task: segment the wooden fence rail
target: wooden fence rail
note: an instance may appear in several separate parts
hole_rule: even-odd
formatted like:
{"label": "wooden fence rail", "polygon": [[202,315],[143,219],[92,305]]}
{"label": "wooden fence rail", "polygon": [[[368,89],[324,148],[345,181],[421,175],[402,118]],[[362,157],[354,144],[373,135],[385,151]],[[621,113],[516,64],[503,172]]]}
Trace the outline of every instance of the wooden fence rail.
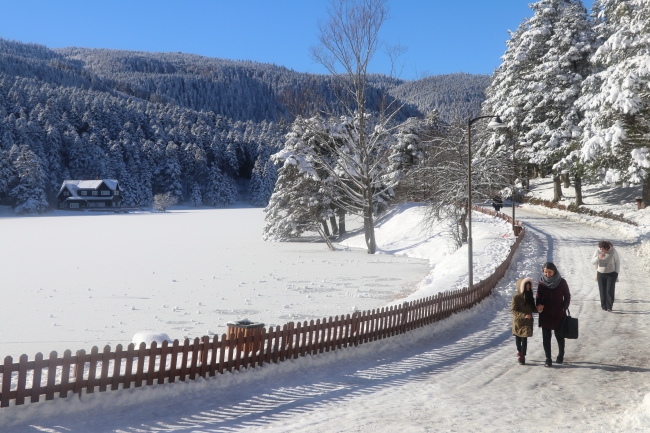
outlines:
{"label": "wooden fence rail", "polygon": [[[67,349],[60,359],[56,351],[51,352],[47,359],[39,352],[31,362],[26,355],[22,355],[17,363],[8,355],[0,367],[0,408],[8,407],[12,401],[17,405],[24,405],[26,397],[32,402],[67,397],[69,393],[79,394],[131,388],[190,380],[263,365],[364,344],[401,334],[444,319],[457,312],[470,308],[488,296],[505,273],[516,250],[524,236],[523,228],[519,233],[506,260],[496,268],[494,273],[471,288],[442,292],[436,295],[399,305],[344,315],[295,323],[291,322],[274,328],[263,328],[259,334],[246,336],[242,333],[186,340],[182,343],[175,339],[171,345],[165,341],[159,347],[155,341],[147,348],[144,342],[137,348],[133,343],[127,346],[117,345],[114,352],[108,345],[101,352],[95,345],[88,354],[82,349],[74,355]],[[507,215],[476,207],[474,210],[512,221]]]}

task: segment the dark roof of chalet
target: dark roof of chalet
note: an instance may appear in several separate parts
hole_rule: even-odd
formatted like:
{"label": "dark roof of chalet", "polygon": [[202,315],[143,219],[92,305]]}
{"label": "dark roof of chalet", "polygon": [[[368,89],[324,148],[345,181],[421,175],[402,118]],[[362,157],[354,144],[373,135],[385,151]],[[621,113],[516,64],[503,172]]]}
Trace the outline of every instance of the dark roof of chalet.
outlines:
{"label": "dark roof of chalet", "polygon": [[102,183],[106,185],[109,189],[115,191],[118,185],[118,181],[114,179],[103,179],[99,180],[64,180],[60,189],[59,194],[66,188],[70,191],[73,197],[77,197],[77,190],[81,189],[86,190],[96,190],[100,187]]}

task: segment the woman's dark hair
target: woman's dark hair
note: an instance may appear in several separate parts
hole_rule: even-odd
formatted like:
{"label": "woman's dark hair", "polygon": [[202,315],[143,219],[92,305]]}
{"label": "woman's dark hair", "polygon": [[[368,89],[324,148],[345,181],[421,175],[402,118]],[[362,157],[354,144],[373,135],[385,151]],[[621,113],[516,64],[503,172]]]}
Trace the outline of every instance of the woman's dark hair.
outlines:
{"label": "woman's dark hair", "polygon": [[526,286],[527,285],[529,285],[532,292],[532,282],[530,281],[526,281],[524,285],[523,289],[525,292]]}
{"label": "woman's dark hair", "polygon": [[553,262],[547,262],[543,264],[543,269],[549,269],[553,271],[553,272],[557,274],[557,269]]}
{"label": "woman's dark hair", "polygon": [[603,240],[598,243],[598,247],[601,248],[605,248],[603,249],[607,250],[611,249],[613,245],[612,244],[610,241]]}

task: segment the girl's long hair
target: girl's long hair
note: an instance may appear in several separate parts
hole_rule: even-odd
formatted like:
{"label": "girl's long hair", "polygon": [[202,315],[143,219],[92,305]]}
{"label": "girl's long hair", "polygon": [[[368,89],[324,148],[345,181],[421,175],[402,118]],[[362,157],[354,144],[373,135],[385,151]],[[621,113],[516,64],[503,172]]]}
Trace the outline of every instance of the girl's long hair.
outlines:
{"label": "girl's long hair", "polygon": [[525,285],[524,286],[524,290],[523,292],[525,300],[525,304],[527,304],[533,308],[534,309],[536,308],[535,301],[533,295],[532,287],[532,283],[530,283],[531,285],[531,290],[527,291]]}

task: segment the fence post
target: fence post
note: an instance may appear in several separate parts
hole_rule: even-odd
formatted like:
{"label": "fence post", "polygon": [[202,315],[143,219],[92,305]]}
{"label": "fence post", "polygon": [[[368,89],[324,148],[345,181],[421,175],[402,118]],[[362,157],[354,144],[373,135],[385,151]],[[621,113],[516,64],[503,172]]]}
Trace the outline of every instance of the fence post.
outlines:
{"label": "fence post", "polygon": [[155,370],[155,363],[157,356],[157,342],[153,341],[150,346],[149,353],[149,360],[146,377],[146,382],[147,386],[153,385],[153,379],[157,376]]}
{"label": "fence post", "polygon": [[164,340],[161,345],[161,351],[160,356],[158,376],[157,383],[160,384],[164,384],[164,380],[166,375],[167,369],[166,365],[167,363],[167,356],[169,352],[169,348],[168,341]]}
{"label": "fence post", "polygon": [[41,379],[43,364],[43,354],[39,351],[35,356],[34,365],[32,386],[31,393],[31,403],[39,402],[41,391]]}
{"label": "fence post", "polygon": [[89,369],[87,388],[86,393],[89,394],[94,392],[96,372],[96,365],[99,351],[97,346],[93,346],[91,350]]}
{"label": "fence post", "polygon": [[57,367],[58,355],[56,351],[51,351],[48,362],[48,378],[46,392],[46,401],[54,399],[54,390],[56,379],[56,373]]}
{"label": "fence post", "polygon": [[100,379],[99,390],[100,392],[104,392],[107,390],[108,378],[109,380],[108,372],[110,360],[110,346],[105,345],[102,356],[102,363]]}
{"label": "fence post", "polygon": [[64,354],[62,362],[62,368],[60,389],[59,396],[61,398],[66,398],[67,396],[68,388],[70,387],[69,382],[70,369],[72,361],[71,358],[71,352],[68,348],[68,350],[64,351]]}
{"label": "fence post", "polygon": [[82,393],[84,372],[85,372],[85,362],[86,354],[84,349],[77,352],[77,361],[75,365],[74,373],[75,381],[74,393],[78,394],[80,399]]}
{"label": "fence post", "polygon": [[4,359],[3,369],[2,392],[0,399],[0,407],[9,407],[9,402],[10,396],[12,371],[13,363],[13,358],[10,356],[6,356]]}

